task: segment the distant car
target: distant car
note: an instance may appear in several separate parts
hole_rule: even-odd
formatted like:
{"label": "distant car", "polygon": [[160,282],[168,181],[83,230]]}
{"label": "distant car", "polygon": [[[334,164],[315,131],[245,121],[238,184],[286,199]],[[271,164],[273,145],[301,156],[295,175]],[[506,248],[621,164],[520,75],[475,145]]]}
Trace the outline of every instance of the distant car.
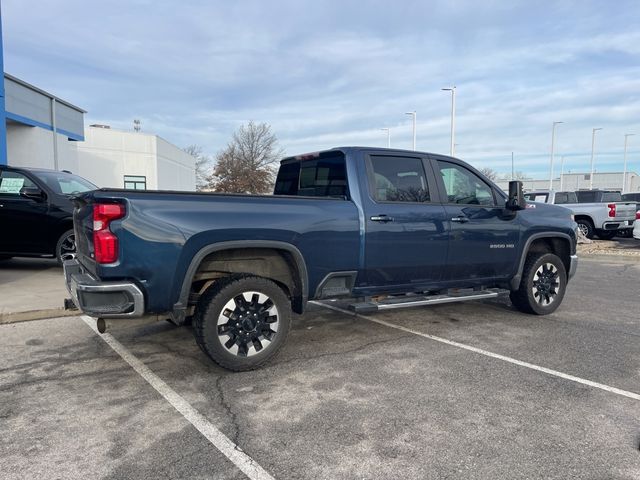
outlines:
{"label": "distant car", "polygon": [[[551,190],[535,190],[524,194],[526,200],[531,202],[546,203],[561,205],[572,210],[579,228],[584,235],[590,239],[595,235],[604,240],[610,240],[617,234],[623,234],[628,231],[630,236],[635,217],[636,205],[630,202],[622,202],[620,192],[614,192],[597,190],[572,192],[568,191],[558,192]],[[585,203],[588,199],[592,202]]]}
{"label": "distant car", "polygon": [[639,209],[636,213],[636,219],[634,223],[633,234],[633,238],[638,239],[640,240],[640,211]]}
{"label": "distant car", "polygon": [[[636,210],[640,210],[640,191],[635,193],[626,193],[621,195],[622,201],[627,202],[636,202]],[[631,229],[618,231],[618,236],[627,238],[631,238],[633,235],[633,228]],[[635,222],[636,225],[639,222]]]}
{"label": "distant car", "polygon": [[76,250],[75,237],[73,227],[73,206],[70,200],[72,195],[96,189],[95,185],[83,178],[66,171],[59,171],[43,169],[0,166],[0,261],[17,256],[24,257],[50,256],[56,258],[60,264],[65,260],[74,258]]}

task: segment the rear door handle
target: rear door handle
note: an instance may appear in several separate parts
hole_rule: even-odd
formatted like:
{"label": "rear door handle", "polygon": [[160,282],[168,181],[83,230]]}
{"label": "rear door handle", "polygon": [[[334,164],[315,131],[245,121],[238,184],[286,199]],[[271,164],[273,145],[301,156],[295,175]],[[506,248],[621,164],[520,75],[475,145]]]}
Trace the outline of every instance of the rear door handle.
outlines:
{"label": "rear door handle", "polygon": [[394,221],[393,217],[391,217],[387,215],[381,214],[383,215],[371,216],[370,219],[371,221],[382,222],[384,223]]}
{"label": "rear door handle", "polygon": [[460,216],[455,217],[451,218],[451,221],[454,222],[461,223],[465,223],[469,221],[469,219],[465,216],[460,215]]}

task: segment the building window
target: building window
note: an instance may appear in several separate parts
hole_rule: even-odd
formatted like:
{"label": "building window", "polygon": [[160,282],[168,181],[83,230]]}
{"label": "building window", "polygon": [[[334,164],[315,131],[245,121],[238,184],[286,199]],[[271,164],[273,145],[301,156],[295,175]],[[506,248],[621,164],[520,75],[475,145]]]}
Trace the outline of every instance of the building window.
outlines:
{"label": "building window", "polygon": [[142,190],[146,190],[146,176],[132,176],[124,175],[124,189]]}

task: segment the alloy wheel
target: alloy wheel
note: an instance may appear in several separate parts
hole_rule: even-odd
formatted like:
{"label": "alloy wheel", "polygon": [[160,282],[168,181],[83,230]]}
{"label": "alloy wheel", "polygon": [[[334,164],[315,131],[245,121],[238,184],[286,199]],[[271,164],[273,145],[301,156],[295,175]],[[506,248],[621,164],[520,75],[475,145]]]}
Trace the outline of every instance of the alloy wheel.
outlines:
{"label": "alloy wheel", "polygon": [[542,306],[547,306],[554,302],[559,292],[560,282],[558,269],[551,263],[543,263],[536,271],[533,277],[533,282],[532,291],[535,301]]}
{"label": "alloy wheel", "polygon": [[217,321],[217,331],[219,340],[226,350],[236,356],[246,357],[254,355],[268,348],[277,334],[279,323],[279,314],[274,302],[265,294],[255,291],[247,291],[235,296],[224,305]]}
{"label": "alloy wheel", "polygon": [[58,258],[62,261],[74,259],[76,256],[76,249],[75,234],[69,234],[60,242],[58,254]]}

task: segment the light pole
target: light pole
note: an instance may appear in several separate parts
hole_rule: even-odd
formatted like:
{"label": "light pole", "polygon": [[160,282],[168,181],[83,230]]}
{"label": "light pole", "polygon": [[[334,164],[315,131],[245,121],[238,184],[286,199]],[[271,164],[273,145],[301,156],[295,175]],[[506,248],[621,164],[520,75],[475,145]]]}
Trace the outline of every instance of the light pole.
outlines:
{"label": "light pole", "polygon": [[590,185],[589,189],[592,190],[593,188],[594,163],[595,138],[595,135],[597,131],[602,130],[602,126],[597,128],[593,128],[592,131],[592,147],[591,152],[590,173]]}
{"label": "light pole", "polygon": [[407,115],[411,115],[413,119],[413,149],[415,152],[416,148],[416,118],[417,114],[416,110],[411,112],[406,112]]}
{"label": "light pole", "polygon": [[633,136],[636,134],[625,134],[624,137],[625,137],[624,146],[624,159],[623,176],[622,193],[625,193],[626,183],[627,160],[627,148],[628,138],[629,136]]}
{"label": "light pole", "polygon": [[382,128],[381,130],[386,132],[387,134],[387,148],[390,148],[391,145],[390,140],[390,128]]}
{"label": "light pole", "polygon": [[515,175],[514,172],[514,153],[512,150],[511,155],[511,180],[514,180]]}
{"label": "light pole", "polygon": [[451,91],[451,130],[450,137],[451,135],[450,144],[450,155],[454,157],[455,151],[455,97],[456,87],[455,85],[449,88],[442,88],[441,91]]}
{"label": "light pole", "polygon": [[564,160],[564,156],[561,156],[561,167],[560,180],[560,184],[559,191],[562,191],[563,189],[563,170]]}
{"label": "light pole", "polygon": [[555,121],[557,122],[553,122],[552,129],[551,153],[550,158],[550,171],[549,190],[553,190],[553,169],[554,157],[555,135],[555,130],[557,125],[560,124],[565,123],[561,121]]}

